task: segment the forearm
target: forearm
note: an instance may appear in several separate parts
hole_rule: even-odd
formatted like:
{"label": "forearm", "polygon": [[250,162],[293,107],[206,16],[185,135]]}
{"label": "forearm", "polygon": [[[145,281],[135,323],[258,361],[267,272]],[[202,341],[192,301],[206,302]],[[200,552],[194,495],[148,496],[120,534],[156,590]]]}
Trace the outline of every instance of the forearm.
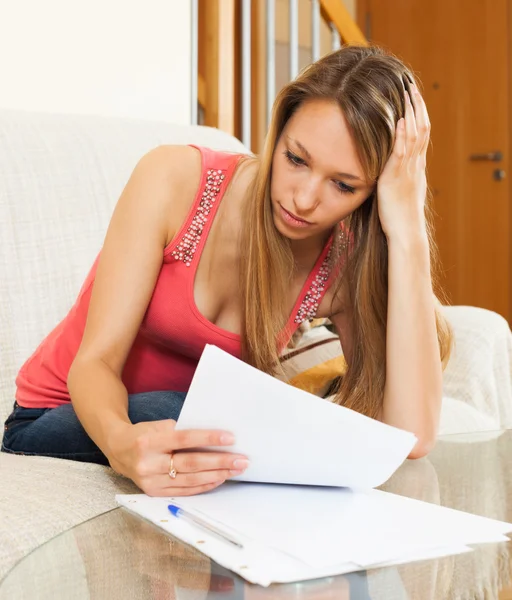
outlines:
{"label": "forearm", "polygon": [[435,318],[435,303],[431,280],[428,242],[425,235],[410,241],[389,240],[388,305],[386,355],[386,380],[383,403],[382,420],[391,425],[413,432],[418,438],[419,442],[411,454],[411,458],[426,455],[434,443],[437,431],[442,397],[442,370]]}
{"label": "forearm", "polygon": [[111,450],[110,443],[113,432],[123,427],[131,424],[128,414],[128,396],[126,388],[118,376],[102,360],[80,360],[74,362],[70,370],[68,378],[68,387],[75,412],[87,433],[105,455],[109,456]]}

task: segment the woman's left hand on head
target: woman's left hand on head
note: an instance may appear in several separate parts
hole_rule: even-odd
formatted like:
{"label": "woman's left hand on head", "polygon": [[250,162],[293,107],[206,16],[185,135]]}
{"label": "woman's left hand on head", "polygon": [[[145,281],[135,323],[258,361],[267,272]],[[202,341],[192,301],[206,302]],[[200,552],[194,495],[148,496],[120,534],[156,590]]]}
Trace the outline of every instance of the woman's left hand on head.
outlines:
{"label": "woman's left hand on head", "polygon": [[410,85],[412,99],[404,90],[406,108],[405,119],[400,119],[396,128],[396,135],[393,150],[378,181],[377,190],[379,216],[383,230],[388,240],[398,239],[404,241],[426,238],[425,203],[427,190],[426,173],[426,157],[430,136],[430,121],[424,100],[415,85]]}

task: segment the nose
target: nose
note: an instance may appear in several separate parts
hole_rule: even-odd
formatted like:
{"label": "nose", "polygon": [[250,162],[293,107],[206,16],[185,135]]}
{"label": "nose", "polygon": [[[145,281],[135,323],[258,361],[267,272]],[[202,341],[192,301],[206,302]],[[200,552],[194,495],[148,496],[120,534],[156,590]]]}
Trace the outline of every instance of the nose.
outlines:
{"label": "nose", "polygon": [[319,203],[319,182],[316,178],[310,177],[295,188],[294,192],[293,201],[295,214],[300,217],[305,218],[313,212]]}

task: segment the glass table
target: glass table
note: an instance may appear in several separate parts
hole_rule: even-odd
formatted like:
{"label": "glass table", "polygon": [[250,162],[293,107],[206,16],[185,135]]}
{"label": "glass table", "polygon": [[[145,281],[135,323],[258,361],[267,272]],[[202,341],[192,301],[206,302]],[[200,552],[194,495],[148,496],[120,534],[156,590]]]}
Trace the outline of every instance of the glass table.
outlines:
{"label": "glass table", "polygon": [[[425,600],[429,599],[456,600],[512,600],[512,542],[479,546],[469,553],[294,584],[281,584],[265,588],[248,583],[195,550],[170,537],[157,528],[118,507],[56,537],[29,554],[10,571],[0,585],[0,600],[76,599],[233,600],[271,599],[332,600]],[[512,522],[512,430],[508,431],[477,433],[442,437],[428,457],[417,461],[407,461],[381,489],[481,515]]]}

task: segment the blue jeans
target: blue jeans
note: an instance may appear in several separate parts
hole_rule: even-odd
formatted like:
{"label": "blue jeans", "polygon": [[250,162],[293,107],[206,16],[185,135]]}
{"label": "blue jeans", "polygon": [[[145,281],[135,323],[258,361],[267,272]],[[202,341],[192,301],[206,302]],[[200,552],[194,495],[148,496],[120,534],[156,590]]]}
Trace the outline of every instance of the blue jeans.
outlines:
{"label": "blue jeans", "polygon": [[[46,456],[109,465],[107,458],[88,435],[78,419],[71,403],[54,408],[23,408],[15,402],[13,411],[6,421],[1,451],[14,454]],[[135,423],[178,418],[186,396],[184,392],[158,391],[129,395],[128,400],[128,412],[131,422]]]}

